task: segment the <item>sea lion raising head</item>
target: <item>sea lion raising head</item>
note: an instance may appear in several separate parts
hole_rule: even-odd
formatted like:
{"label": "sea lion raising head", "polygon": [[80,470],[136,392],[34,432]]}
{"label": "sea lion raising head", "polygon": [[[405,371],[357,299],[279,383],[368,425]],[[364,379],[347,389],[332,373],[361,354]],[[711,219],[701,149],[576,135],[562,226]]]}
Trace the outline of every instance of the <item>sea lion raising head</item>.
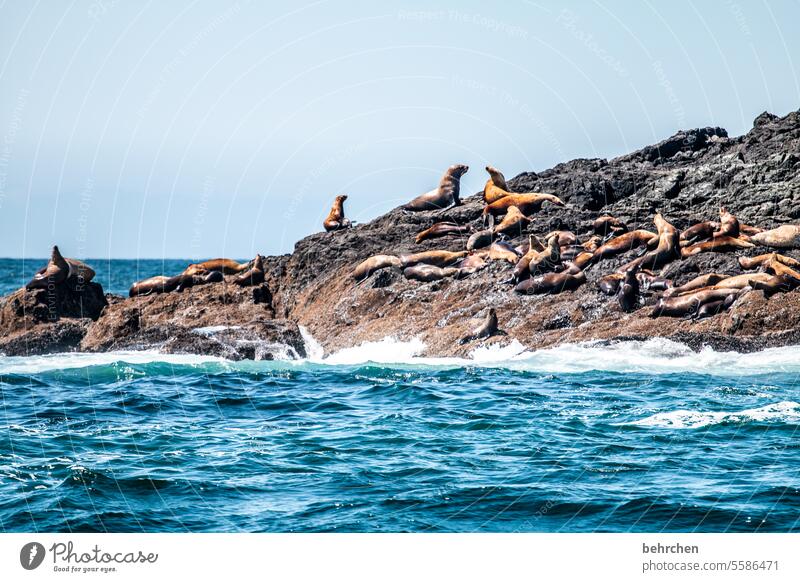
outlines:
{"label": "sea lion raising head", "polygon": [[324,228],[328,232],[347,228],[351,226],[350,220],[345,217],[343,206],[348,197],[346,194],[337,196],[329,213],[323,223]]}
{"label": "sea lion raising head", "polygon": [[64,258],[59,251],[58,246],[53,246],[51,253],[51,257],[47,265],[38,271],[31,280],[26,285],[26,289],[46,288],[51,285],[58,285],[62,283],[79,284],[83,284],[92,280],[95,275],[95,271],[90,267],[81,261],[74,259]]}
{"label": "sea lion raising head", "polygon": [[485,203],[489,204],[498,200],[510,194],[508,186],[502,173],[491,166],[486,166],[485,170],[489,173],[490,178],[486,183],[484,189],[483,198]]}
{"label": "sea lion raising head", "polygon": [[403,209],[414,212],[418,211],[441,210],[461,205],[460,196],[460,178],[469,170],[468,166],[460,164],[450,166],[441,179],[438,187],[431,191],[421,195],[402,207]]}

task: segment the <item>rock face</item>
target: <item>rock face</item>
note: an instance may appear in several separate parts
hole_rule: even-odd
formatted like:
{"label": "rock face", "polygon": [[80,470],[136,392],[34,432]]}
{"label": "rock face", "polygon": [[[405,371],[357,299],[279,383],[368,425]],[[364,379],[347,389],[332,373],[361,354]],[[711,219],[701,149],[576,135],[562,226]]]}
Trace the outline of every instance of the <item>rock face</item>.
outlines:
{"label": "rock face", "polygon": [[[703,345],[743,351],[800,343],[800,291],[766,297],[756,290],[739,299],[729,311],[697,322],[676,318],[648,318],[655,296],[650,294],[634,312],[623,313],[613,298],[600,294],[596,280],[633,258],[637,251],[586,268],[587,283],[575,291],[552,296],[521,296],[507,283],[513,265],[497,261],[470,277],[423,283],[405,279],[398,268],[387,268],[356,284],[350,274],[357,264],[376,253],[396,255],[433,249],[464,250],[469,233],[415,243],[415,235],[438,221],[449,220],[481,229],[482,200],[478,194],[452,210],[409,213],[398,208],[356,228],[312,235],[298,242],[292,255],[268,257],[265,284],[245,289],[223,282],[191,288],[183,292],[136,298],[104,297],[97,284],[80,291],[66,290],[59,296],[56,320],[50,319],[52,300],[45,291],[18,291],[0,302],[0,351],[10,355],[72,350],[94,351],[141,349],[259,359],[305,356],[304,342],[298,326],[306,327],[328,352],[388,337],[423,340],[428,356],[464,355],[479,345],[516,341],[535,349],[567,342],[668,337],[700,349]],[[555,229],[570,229],[583,240],[591,234],[594,218],[611,213],[630,227],[654,230],[652,218],[657,210],[681,230],[700,220],[716,220],[722,203],[744,223],[767,228],[800,221],[800,111],[781,118],[763,112],[749,134],[731,139],[721,127],[683,131],[659,143],[615,159],[579,159],[539,172],[523,173],[507,182],[514,192],[537,191],[556,194],[566,203],[565,209],[546,204],[526,229],[540,235]],[[759,247],[735,253],[706,253],[667,264],[660,272],[680,284],[703,272],[742,274],[736,256],[770,252]],[[489,307],[495,307],[504,335],[459,346],[458,340],[472,330]],[[512,244],[528,239],[525,232]],[[798,251],[783,253],[800,259]]]}

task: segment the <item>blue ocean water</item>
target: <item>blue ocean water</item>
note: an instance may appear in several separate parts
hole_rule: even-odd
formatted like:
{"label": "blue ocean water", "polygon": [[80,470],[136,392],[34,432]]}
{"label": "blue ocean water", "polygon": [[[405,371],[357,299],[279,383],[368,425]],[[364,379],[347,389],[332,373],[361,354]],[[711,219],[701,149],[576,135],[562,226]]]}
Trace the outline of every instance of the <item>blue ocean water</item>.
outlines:
{"label": "blue ocean water", "polygon": [[24,358],[0,356],[0,531],[45,531],[174,532],[197,531],[413,532],[536,531],[540,532],[793,531],[800,529],[800,348],[783,348],[745,355],[704,350],[698,353],[667,340],[572,346],[527,353],[517,343],[503,348],[478,348],[470,359],[420,359],[421,343],[386,340],[323,357],[309,336],[310,360],[299,362],[230,362],[213,358],[146,353],[68,354]]}

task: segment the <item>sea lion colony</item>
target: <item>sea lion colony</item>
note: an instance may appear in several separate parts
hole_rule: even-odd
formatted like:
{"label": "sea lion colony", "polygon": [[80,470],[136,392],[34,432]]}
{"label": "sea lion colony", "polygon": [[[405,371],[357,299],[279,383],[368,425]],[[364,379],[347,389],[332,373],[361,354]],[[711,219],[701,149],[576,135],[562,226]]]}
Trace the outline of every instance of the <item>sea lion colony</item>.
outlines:
{"label": "sea lion colony", "polygon": [[[705,273],[678,287],[657,273],[671,263],[705,252],[727,253],[750,250],[758,246],[779,249],[800,249],[800,225],[783,225],[769,231],[742,223],[723,206],[718,221],[703,220],[680,232],[659,212],[652,219],[657,230],[633,229],[614,216],[599,216],[588,232],[578,234],[563,229],[540,234],[528,232],[532,216],[546,203],[570,210],[557,195],[538,192],[512,193],[500,171],[487,165],[489,179],[484,187],[481,226],[436,220],[441,213],[460,204],[460,179],[469,169],[459,163],[447,169],[437,188],[401,207],[408,212],[430,212],[432,225],[418,233],[415,242],[457,235],[467,237],[464,251],[435,250],[397,255],[382,254],[368,257],[354,268],[351,276],[359,284],[381,269],[398,268],[406,279],[426,283],[443,279],[469,277],[496,260],[509,264],[510,276],[497,283],[513,285],[513,291],[524,295],[557,294],[573,291],[592,281],[601,293],[611,297],[626,314],[642,308],[646,297],[655,294],[656,301],[649,317],[671,316],[698,319],[715,315],[731,307],[738,298],[755,289],[763,291],[767,297],[800,287],[800,262],[777,252],[739,258],[742,275]],[[265,257],[258,255],[246,264],[222,258],[189,265],[180,273],[172,276],[160,275],[134,283],[128,292],[131,297],[182,291],[190,287],[223,282],[239,286],[254,286],[265,282]],[[55,246],[50,260],[25,287],[30,290],[54,285],[74,285],[90,281],[96,274],[87,264],[63,257]],[[332,234],[351,225],[344,212],[345,195],[338,196],[322,226]],[[505,333],[498,329],[496,313],[491,309],[479,331],[464,338],[465,342]],[[604,260],[635,252],[639,254],[610,274],[597,273]]]}

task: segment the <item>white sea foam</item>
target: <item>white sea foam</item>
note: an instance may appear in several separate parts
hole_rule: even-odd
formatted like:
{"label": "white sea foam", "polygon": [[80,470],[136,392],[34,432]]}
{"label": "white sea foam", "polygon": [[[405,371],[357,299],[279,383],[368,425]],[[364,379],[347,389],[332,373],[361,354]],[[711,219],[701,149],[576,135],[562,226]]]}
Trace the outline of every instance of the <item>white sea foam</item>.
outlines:
{"label": "white sea foam", "polygon": [[678,410],[662,413],[658,413],[643,419],[618,425],[680,429],[694,429],[724,423],[771,422],[800,423],[800,404],[792,401],[783,401],[756,408],[743,410],[738,412],[710,411]]}
{"label": "white sea foam", "polygon": [[731,377],[778,373],[800,373],[800,346],[773,348],[754,353],[720,352],[710,348],[694,351],[685,345],[665,339],[608,343],[592,342],[566,345],[540,350],[529,350],[516,340],[483,346],[478,343],[466,358],[436,358],[423,356],[427,346],[418,338],[405,341],[389,337],[325,355],[322,347],[305,329],[301,328],[308,358],[299,360],[293,350],[272,350],[274,357],[291,361],[253,362],[231,362],[212,356],[163,354],[153,351],[135,351],[94,354],[71,353],[29,357],[0,357],[0,374],[33,374],[55,370],[114,364],[120,362],[134,364],[162,363],[193,366],[219,362],[227,369],[253,370],[261,366],[354,365],[373,363],[388,366],[396,365],[452,368],[474,366],[546,373],[576,373],[594,371],[649,374],[692,373]]}
{"label": "white sea foam", "polygon": [[221,358],[209,356],[174,354],[165,354],[153,351],[118,351],[103,353],[65,353],[23,357],[0,357],[0,374],[37,374],[60,370],[77,369],[94,366],[110,365],[119,363],[136,364],[141,365],[153,363],[163,363],[186,366],[206,364],[210,362],[228,362]]}

